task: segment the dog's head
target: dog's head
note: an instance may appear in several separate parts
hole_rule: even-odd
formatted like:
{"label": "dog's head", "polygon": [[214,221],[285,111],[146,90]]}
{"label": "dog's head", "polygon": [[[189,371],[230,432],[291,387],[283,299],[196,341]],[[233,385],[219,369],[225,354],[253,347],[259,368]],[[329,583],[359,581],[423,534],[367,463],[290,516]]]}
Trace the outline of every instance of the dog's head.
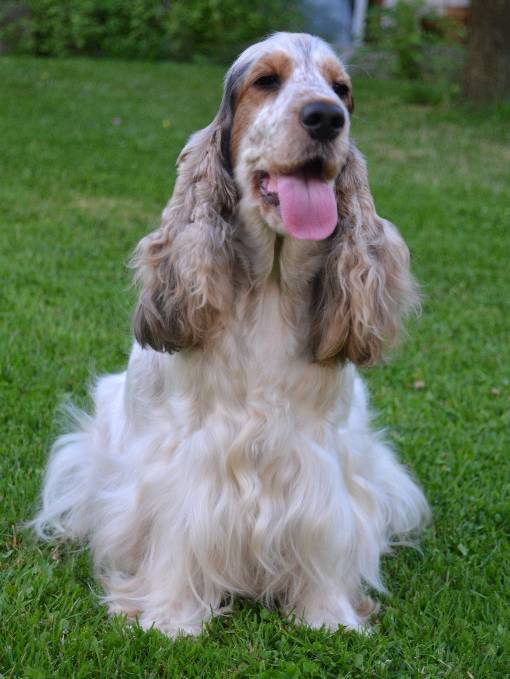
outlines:
{"label": "dog's head", "polygon": [[134,323],[135,336],[141,344],[168,351],[201,346],[226,323],[239,284],[250,265],[239,241],[238,221],[254,223],[283,237],[327,242],[323,265],[314,283],[309,347],[314,360],[350,359],[359,364],[372,364],[380,355],[382,346],[395,340],[403,311],[416,299],[408,269],[408,252],[396,229],[376,215],[368,185],[364,161],[348,138],[353,102],[351,81],[337,56],[322,40],[305,34],[278,33],[244,51],[226,74],[221,107],[210,125],[192,136],[178,158],[178,177],[172,199],[164,212],[162,227],[142,241],[137,252],[138,276],[143,285]]}
{"label": "dog's head", "polygon": [[288,234],[296,238],[316,240],[328,237],[334,230],[338,221],[334,183],[346,161],[349,149],[350,114],[353,110],[352,87],[347,73],[332,51],[322,40],[300,34],[278,34],[245,51],[226,77],[236,95],[232,104],[232,121],[229,148],[236,183],[241,190],[244,211],[258,210],[265,223],[282,235]]}

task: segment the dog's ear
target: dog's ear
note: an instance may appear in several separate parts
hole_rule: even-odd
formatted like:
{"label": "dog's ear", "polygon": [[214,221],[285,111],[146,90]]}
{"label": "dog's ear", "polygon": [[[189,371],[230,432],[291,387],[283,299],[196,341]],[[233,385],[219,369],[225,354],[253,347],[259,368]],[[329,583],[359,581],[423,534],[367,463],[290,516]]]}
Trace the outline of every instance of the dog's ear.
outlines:
{"label": "dog's ear", "polygon": [[373,199],[369,189],[365,161],[352,144],[346,164],[336,181],[337,200],[339,219],[337,228],[331,239],[324,265],[317,278],[312,311],[313,320],[311,346],[315,359],[321,362],[347,359],[360,366],[372,365],[380,358],[384,348],[392,346],[397,341],[403,315],[417,308],[419,299],[416,285],[409,271],[409,250],[394,226],[376,214]]}
{"label": "dog's ear", "polygon": [[232,83],[233,77],[231,72],[227,78],[222,104],[213,122],[206,128],[193,135],[178,158],[178,174],[173,196],[163,213],[161,228],[140,241],[134,256],[135,277],[141,288],[133,323],[135,337],[142,346],[150,346],[156,350],[172,352],[203,345],[204,341],[222,326],[222,321],[232,305],[235,258],[233,239],[232,214],[237,201],[237,192],[231,173],[229,153],[229,138],[233,115],[234,96]]}

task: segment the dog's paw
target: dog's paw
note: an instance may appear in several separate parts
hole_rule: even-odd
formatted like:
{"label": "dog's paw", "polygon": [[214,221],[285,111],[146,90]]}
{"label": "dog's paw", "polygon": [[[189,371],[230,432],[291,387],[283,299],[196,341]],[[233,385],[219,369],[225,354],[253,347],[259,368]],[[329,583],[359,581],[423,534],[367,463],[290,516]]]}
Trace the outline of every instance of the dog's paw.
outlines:
{"label": "dog's paw", "polygon": [[126,606],[115,602],[110,602],[108,605],[108,614],[111,616],[120,616],[126,618],[128,621],[133,622],[137,619],[140,613],[140,610],[133,607]]}
{"label": "dog's paw", "polygon": [[326,629],[331,632],[343,628],[348,631],[355,631],[361,633],[369,633],[369,626],[365,623],[375,607],[370,597],[364,597],[355,608],[346,596],[337,596],[326,602],[322,599],[309,599],[306,604],[296,608],[294,613],[298,622],[315,629]]}
{"label": "dog's paw", "polygon": [[361,633],[366,632],[366,625],[359,617],[346,614],[340,614],[326,610],[316,612],[312,614],[305,614],[302,618],[302,623],[314,629],[325,629],[332,632],[336,631],[341,628],[347,631],[355,631]]}
{"label": "dog's paw", "polygon": [[149,616],[142,616],[138,621],[141,627],[146,631],[154,629],[171,638],[176,638],[182,636],[197,636],[202,633],[205,620],[195,623],[181,622],[174,619],[158,619],[154,620]]}

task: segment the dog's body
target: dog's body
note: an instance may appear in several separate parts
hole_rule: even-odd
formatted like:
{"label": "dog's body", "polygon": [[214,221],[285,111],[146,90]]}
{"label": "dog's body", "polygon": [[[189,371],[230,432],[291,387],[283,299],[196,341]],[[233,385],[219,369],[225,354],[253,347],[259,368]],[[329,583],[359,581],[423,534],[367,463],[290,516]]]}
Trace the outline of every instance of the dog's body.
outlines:
{"label": "dog's body", "polygon": [[[394,227],[375,215],[362,159],[348,139],[347,108],[353,106],[346,74],[323,42],[308,37],[279,34],[245,52],[228,74],[223,105],[213,124],[193,137],[181,155],[179,178],[159,231],[141,241],[136,259],[143,288],[135,318],[135,343],[126,373],[100,379],[95,393],[95,415],[81,420],[80,433],[63,436],[57,443],[47,471],[42,510],[35,521],[38,532],[88,541],[112,611],[138,617],[144,627],[154,625],[169,635],[200,632],[203,621],[228,607],[230,598],[236,594],[278,604],[313,626],[360,628],[370,610],[363,587],[381,588],[378,563],[393,539],[418,529],[428,511],[422,493],[370,426],[365,389],[352,363],[369,364],[378,359],[383,341],[392,342],[402,313],[415,301],[406,248]],[[278,115],[305,106],[309,92],[329,107],[318,131],[305,121],[293,152],[271,135]],[[345,82],[333,104],[325,83],[334,62]],[[295,214],[296,206],[319,216],[315,231]],[[327,205],[333,192],[339,209],[333,221]],[[308,190],[308,202],[291,192]],[[279,86],[266,87],[277,71]]]}

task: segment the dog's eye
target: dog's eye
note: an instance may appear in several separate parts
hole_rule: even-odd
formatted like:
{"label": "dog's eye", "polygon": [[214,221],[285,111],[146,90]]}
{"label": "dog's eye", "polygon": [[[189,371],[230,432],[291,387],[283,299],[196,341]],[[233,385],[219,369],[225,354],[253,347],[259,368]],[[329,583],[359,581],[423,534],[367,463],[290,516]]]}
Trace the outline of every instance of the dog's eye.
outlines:
{"label": "dog's eye", "polygon": [[266,90],[274,90],[278,88],[280,84],[280,78],[275,74],[261,76],[255,80],[253,84],[258,88]]}
{"label": "dog's eye", "polygon": [[350,91],[350,90],[349,86],[343,83],[333,83],[332,88],[335,93],[339,98],[343,98],[349,95]]}

